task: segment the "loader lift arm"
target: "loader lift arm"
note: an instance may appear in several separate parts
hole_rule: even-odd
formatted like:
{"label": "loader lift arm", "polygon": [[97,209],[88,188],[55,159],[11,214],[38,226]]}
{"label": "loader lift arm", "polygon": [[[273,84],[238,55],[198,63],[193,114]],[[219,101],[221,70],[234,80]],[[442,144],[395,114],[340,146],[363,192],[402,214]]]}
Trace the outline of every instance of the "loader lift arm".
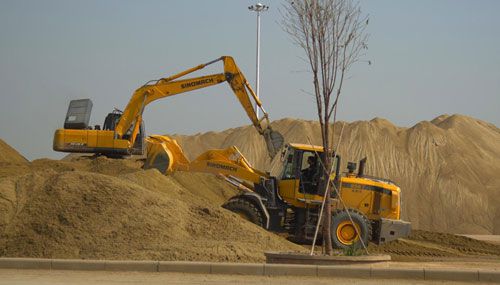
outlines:
{"label": "loader lift arm", "polygon": [[[258,184],[264,178],[269,178],[269,175],[252,167],[252,166],[236,146],[232,146],[225,149],[214,149],[206,151],[193,160],[189,161],[180,145],[173,139],[167,136],[159,135],[152,135],[147,138],[147,157],[144,166],[145,169],[156,168],[162,173],[166,174],[176,171],[201,172],[215,174],[236,186],[240,185],[245,185],[245,187],[237,187],[242,188],[253,189],[253,184]],[[232,183],[237,181],[237,185]]]}

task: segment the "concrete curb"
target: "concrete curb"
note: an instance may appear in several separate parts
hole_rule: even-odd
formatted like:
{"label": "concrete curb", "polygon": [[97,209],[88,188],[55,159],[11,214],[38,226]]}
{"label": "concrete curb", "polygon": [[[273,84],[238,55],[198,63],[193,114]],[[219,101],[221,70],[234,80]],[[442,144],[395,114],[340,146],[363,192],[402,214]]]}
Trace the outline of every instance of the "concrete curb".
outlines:
{"label": "concrete curb", "polygon": [[461,270],[459,271],[451,269],[438,269],[434,268],[430,269],[424,269],[425,280],[439,280],[462,281],[479,281],[479,270]]}
{"label": "concrete curb", "polygon": [[105,261],[105,271],[131,271],[152,272],[159,272],[159,261],[126,261],[115,260],[111,261]]}
{"label": "concrete curb", "polygon": [[409,279],[432,280],[463,281],[500,282],[500,270],[481,270],[459,269],[429,268],[381,268],[368,266],[315,265],[281,264],[229,263],[172,261],[138,261],[116,260],[91,260],[57,259],[15,258],[0,258],[0,269],[30,269],[92,271],[130,271],[153,272],[174,272],[208,274],[260,275],[265,276],[288,276],[292,275],[326,277],[365,278],[382,279]]}
{"label": "concrete curb", "polygon": [[[372,268],[371,270],[370,277],[376,278],[389,279],[418,279],[425,280],[425,273],[424,268],[400,268],[396,270],[393,268]],[[448,279],[443,279],[446,280]]]}
{"label": "concrete curb", "polygon": [[211,274],[211,263],[207,262],[188,262],[182,261],[178,262],[174,261],[159,261],[159,272],[173,272],[192,273]]}
{"label": "concrete curb", "polygon": [[102,271],[106,269],[106,265],[104,261],[92,260],[71,260],[57,259],[53,259],[51,265],[50,269],[55,270],[70,270],[93,271]]}
{"label": "concrete curb", "polygon": [[0,268],[19,269],[51,269],[52,265],[52,260],[48,259],[42,259],[22,258],[0,258]]}
{"label": "concrete curb", "polygon": [[287,264],[264,264],[264,275],[271,276],[294,276],[292,275],[299,276],[318,276],[318,270],[316,265],[309,265]]}
{"label": "concrete curb", "polygon": [[371,267],[367,266],[357,266],[353,267],[349,266],[350,267],[342,266],[332,266],[318,265],[318,276],[323,277],[335,277],[358,278],[371,278]]}

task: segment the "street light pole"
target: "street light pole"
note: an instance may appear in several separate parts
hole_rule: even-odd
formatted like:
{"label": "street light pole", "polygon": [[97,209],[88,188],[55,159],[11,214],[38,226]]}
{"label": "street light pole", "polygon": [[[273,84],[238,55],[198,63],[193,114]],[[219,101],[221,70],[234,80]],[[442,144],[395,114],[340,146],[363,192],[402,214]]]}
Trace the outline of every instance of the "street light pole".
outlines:
{"label": "street light pole", "polygon": [[[255,90],[257,98],[259,98],[259,93],[260,61],[260,13],[269,9],[269,6],[264,5],[260,3],[256,3],[258,4],[250,6],[247,8],[251,11],[255,11],[257,14],[257,32],[256,63],[256,79]],[[259,109],[256,103],[255,107],[257,119],[259,116]]]}

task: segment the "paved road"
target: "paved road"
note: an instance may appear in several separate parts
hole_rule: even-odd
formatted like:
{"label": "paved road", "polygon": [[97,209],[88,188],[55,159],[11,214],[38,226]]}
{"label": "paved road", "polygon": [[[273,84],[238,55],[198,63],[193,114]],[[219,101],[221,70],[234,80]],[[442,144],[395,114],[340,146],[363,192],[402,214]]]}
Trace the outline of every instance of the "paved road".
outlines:
{"label": "paved road", "polygon": [[116,284],[184,284],[215,284],[219,285],[240,284],[249,284],[256,285],[260,284],[279,285],[319,284],[323,285],[340,284],[358,285],[373,284],[385,284],[389,285],[406,284],[472,284],[470,283],[435,281],[402,280],[364,279],[344,279],[309,277],[275,277],[253,276],[223,275],[190,274],[178,273],[156,273],[134,272],[115,272],[95,271],[91,272],[79,271],[32,270],[22,270],[0,269],[0,285],[7,284],[14,285],[77,284],[107,285]]}

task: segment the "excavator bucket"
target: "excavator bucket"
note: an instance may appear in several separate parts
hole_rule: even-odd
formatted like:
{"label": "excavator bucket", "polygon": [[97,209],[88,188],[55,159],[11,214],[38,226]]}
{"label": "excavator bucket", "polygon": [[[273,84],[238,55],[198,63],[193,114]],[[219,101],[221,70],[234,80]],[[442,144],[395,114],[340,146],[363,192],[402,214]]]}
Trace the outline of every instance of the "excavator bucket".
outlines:
{"label": "excavator bucket", "polygon": [[282,134],[277,131],[272,130],[269,126],[268,128],[264,130],[263,134],[266,144],[268,152],[269,155],[271,159],[275,157],[279,152],[283,146],[284,144],[284,138]]}

